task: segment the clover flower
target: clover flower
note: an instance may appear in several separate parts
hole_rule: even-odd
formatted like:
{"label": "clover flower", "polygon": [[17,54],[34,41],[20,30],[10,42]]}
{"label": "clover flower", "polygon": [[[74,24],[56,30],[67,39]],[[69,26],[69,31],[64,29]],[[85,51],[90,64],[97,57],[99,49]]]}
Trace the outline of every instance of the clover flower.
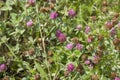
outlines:
{"label": "clover flower", "polygon": [[56,12],[51,12],[50,17],[50,19],[56,19],[58,15],[58,13]]}
{"label": "clover flower", "polygon": [[33,25],[33,21],[31,20],[30,20],[26,23],[27,27],[31,27]]}
{"label": "clover flower", "polygon": [[71,43],[69,44],[67,44],[66,48],[69,50],[73,49],[73,44]]}
{"label": "clover flower", "polygon": [[75,17],[76,13],[73,9],[70,9],[68,13],[68,16],[71,17]]}
{"label": "clover flower", "polygon": [[4,72],[7,68],[8,67],[4,64],[0,64],[0,72]]}
{"label": "clover flower", "polygon": [[67,70],[70,72],[72,72],[74,70],[75,66],[71,63],[70,62],[67,66]]}

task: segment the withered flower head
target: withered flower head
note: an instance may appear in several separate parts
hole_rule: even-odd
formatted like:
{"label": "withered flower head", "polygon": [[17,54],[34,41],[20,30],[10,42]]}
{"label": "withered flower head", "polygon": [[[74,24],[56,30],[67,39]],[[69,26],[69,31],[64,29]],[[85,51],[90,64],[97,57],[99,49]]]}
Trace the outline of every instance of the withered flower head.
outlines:
{"label": "withered flower head", "polygon": [[98,76],[99,75],[95,74],[91,76],[91,80],[99,80]]}
{"label": "withered flower head", "polygon": [[82,76],[85,72],[85,71],[82,64],[79,64],[77,68],[76,69]]}
{"label": "withered flower head", "polygon": [[75,37],[71,39],[73,43],[77,44],[79,41],[80,40],[76,37]]}
{"label": "withered flower head", "polygon": [[116,72],[112,72],[110,76],[113,80],[117,75],[117,73]]}

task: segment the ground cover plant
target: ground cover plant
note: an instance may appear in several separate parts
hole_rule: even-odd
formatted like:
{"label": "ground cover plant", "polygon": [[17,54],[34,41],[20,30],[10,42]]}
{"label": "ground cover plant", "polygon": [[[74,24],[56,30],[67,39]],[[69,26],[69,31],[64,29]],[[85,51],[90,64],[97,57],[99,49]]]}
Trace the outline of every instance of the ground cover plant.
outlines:
{"label": "ground cover plant", "polygon": [[120,0],[0,0],[0,80],[120,80]]}

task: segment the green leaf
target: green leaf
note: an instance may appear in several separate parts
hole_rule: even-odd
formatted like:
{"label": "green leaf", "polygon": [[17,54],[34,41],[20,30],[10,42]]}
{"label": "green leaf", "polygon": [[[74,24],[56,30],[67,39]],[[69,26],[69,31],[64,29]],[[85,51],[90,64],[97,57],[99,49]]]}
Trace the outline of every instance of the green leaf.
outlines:
{"label": "green leaf", "polygon": [[4,4],[4,2],[2,1],[0,1],[0,9]]}
{"label": "green leaf", "polygon": [[12,7],[10,6],[5,6],[0,9],[0,10],[5,11],[12,10]]}
{"label": "green leaf", "polygon": [[48,80],[48,79],[47,75],[43,69],[40,64],[35,61],[35,66],[37,70],[38,70],[41,75],[42,78],[46,78],[46,80]]}
{"label": "green leaf", "polygon": [[4,57],[0,57],[0,63],[5,61],[5,58]]}

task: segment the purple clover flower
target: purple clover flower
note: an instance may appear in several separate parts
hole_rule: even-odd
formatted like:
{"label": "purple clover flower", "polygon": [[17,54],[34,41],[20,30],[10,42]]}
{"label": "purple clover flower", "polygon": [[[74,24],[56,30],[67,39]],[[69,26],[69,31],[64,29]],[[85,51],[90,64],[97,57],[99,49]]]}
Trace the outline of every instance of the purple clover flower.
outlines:
{"label": "purple clover flower", "polygon": [[78,50],[82,50],[83,49],[83,45],[79,43],[77,44],[76,45],[76,49]]}
{"label": "purple clover flower", "polygon": [[34,5],[36,1],[37,0],[28,0],[28,4],[30,5]]}
{"label": "purple clover flower", "polygon": [[94,65],[93,67],[93,64],[90,64],[89,67],[89,69],[93,69]]}
{"label": "purple clover flower", "polygon": [[113,37],[116,33],[116,29],[114,27],[110,30],[110,33]]}
{"label": "purple clover flower", "polygon": [[66,47],[68,50],[72,50],[73,48],[73,44],[71,43],[69,45],[68,43]]}
{"label": "purple clover flower", "polygon": [[73,9],[70,9],[68,13],[68,16],[71,17],[75,17],[76,13]]}
{"label": "purple clover flower", "polygon": [[59,30],[57,30],[56,35],[56,36],[61,43],[65,42],[66,40],[66,35],[64,34]]}
{"label": "purple clover flower", "polygon": [[8,67],[4,64],[1,64],[0,67],[0,72],[2,72],[6,70],[7,68]]}
{"label": "purple clover flower", "polygon": [[30,20],[25,24],[29,27],[31,27],[33,25],[33,21],[31,20]]}
{"label": "purple clover flower", "polygon": [[87,35],[90,31],[91,30],[89,26],[87,26],[85,30],[85,32]]}
{"label": "purple clover flower", "polygon": [[67,70],[70,72],[72,72],[74,70],[75,66],[71,63],[70,62],[67,66]]}
{"label": "purple clover flower", "polygon": [[80,30],[82,27],[82,25],[79,25],[75,28],[78,30]]}
{"label": "purple clover flower", "polygon": [[59,30],[57,30],[56,33],[56,37],[59,37],[62,32]]}
{"label": "purple clover flower", "polygon": [[90,64],[90,60],[86,60],[85,63],[85,64],[89,65]]}
{"label": "purple clover flower", "polygon": [[115,77],[115,79],[113,80],[120,80],[120,78],[119,77]]}
{"label": "purple clover flower", "polygon": [[118,28],[120,28],[120,21],[118,24]]}
{"label": "purple clover flower", "polygon": [[66,35],[62,33],[61,33],[58,38],[58,40],[62,43],[66,41]]}
{"label": "purple clover flower", "polygon": [[58,15],[58,13],[56,12],[51,12],[50,17],[50,19],[56,19]]}
{"label": "purple clover flower", "polygon": [[89,43],[93,42],[92,41],[91,38],[88,38],[87,41]]}

